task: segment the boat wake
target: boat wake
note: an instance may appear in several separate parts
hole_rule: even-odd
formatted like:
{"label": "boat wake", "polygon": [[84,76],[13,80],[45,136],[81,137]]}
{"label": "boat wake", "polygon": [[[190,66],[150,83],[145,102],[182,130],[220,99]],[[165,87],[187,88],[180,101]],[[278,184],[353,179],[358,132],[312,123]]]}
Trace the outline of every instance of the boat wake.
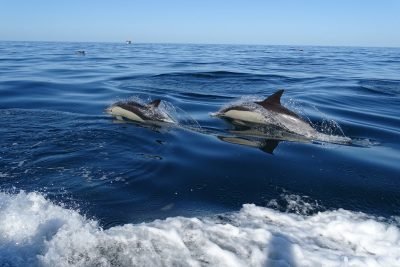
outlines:
{"label": "boat wake", "polygon": [[[17,194],[0,193],[0,262],[2,266],[231,266],[395,266],[400,256],[400,229],[396,223],[385,222],[366,214],[342,210],[325,211],[310,215],[292,214],[250,204],[243,205],[241,211],[213,216],[196,218],[174,217],[142,224],[129,224],[103,229],[96,220],[91,220],[80,214],[78,210],[69,209],[51,202],[39,193],[26,193],[22,191]],[[297,198],[290,197],[292,207]]]}

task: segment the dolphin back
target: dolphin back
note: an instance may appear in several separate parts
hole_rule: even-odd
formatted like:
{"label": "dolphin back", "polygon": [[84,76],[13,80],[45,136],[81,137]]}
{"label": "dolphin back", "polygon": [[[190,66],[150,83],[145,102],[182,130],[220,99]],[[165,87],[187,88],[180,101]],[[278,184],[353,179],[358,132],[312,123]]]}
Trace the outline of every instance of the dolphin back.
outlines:
{"label": "dolphin back", "polygon": [[304,121],[301,117],[294,112],[288,109],[282,105],[280,100],[282,95],[285,91],[282,89],[277,91],[273,94],[268,97],[264,100],[259,102],[255,102],[255,103],[260,105],[264,108],[271,111],[278,113],[286,114],[302,120]]}
{"label": "dolphin back", "polygon": [[264,100],[259,102],[254,102],[264,107],[265,109],[267,106],[274,105],[281,105],[281,104],[280,100],[282,95],[284,92],[284,90],[283,89],[276,91],[276,92],[268,97]]}
{"label": "dolphin back", "polygon": [[161,100],[159,99],[157,99],[153,101],[148,103],[147,106],[150,107],[157,108],[160,104]]}

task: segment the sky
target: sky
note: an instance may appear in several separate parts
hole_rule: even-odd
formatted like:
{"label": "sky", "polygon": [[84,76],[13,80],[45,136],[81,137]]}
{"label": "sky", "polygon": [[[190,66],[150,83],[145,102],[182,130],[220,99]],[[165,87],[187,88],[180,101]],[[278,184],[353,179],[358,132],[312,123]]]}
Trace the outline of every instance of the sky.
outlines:
{"label": "sky", "polygon": [[205,43],[228,44],[308,45],[375,46],[400,47],[400,0],[229,0],[116,0],[0,0],[0,40],[21,41],[65,41],[122,42],[129,40],[140,43]]}

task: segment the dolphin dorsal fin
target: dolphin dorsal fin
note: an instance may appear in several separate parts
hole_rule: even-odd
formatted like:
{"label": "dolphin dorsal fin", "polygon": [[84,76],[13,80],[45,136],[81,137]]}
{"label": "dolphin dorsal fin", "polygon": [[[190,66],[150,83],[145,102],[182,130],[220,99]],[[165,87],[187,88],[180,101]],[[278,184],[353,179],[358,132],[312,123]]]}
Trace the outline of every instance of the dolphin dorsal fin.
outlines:
{"label": "dolphin dorsal fin", "polygon": [[281,105],[280,99],[284,91],[283,89],[277,91],[276,92],[268,97],[264,100],[260,102],[255,102],[258,104],[262,105],[264,108],[267,105],[275,104],[276,105]]}
{"label": "dolphin dorsal fin", "polygon": [[147,104],[148,106],[156,108],[157,107],[158,107],[161,101],[160,99],[155,99],[157,100],[152,101]]}

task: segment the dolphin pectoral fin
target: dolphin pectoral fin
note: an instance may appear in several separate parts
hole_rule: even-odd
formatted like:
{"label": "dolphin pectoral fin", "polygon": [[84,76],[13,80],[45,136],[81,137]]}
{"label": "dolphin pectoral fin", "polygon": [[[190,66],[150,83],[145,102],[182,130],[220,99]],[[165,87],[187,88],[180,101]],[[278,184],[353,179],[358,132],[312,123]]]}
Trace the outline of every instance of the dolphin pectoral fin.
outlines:
{"label": "dolphin pectoral fin", "polygon": [[148,103],[147,106],[155,108],[158,107],[161,101],[160,99],[157,99],[153,101]]}
{"label": "dolphin pectoral fin", "polygon": [[273,154],[273,152],[279,144],[280,140],[272,140],[274,139],[269,140],[267,139],[262,142],[262,146],[260,146],[260,148],[261,150],[270,154]]}
{"label": "dolphin pectoral fin", "polygon": [[254,102],[266,108],[266,106],[271,105],[281,105],[281,104],[280,100],[282,95],[284,91],[283,89],[277,91],[276,92],[268,97],[264,100],[259,102]]}
{"label": "dolphin pectoral fin", "polygon": [[120,121],[123,121],[124,120],[122,116],[116,116],[115,118]]}

